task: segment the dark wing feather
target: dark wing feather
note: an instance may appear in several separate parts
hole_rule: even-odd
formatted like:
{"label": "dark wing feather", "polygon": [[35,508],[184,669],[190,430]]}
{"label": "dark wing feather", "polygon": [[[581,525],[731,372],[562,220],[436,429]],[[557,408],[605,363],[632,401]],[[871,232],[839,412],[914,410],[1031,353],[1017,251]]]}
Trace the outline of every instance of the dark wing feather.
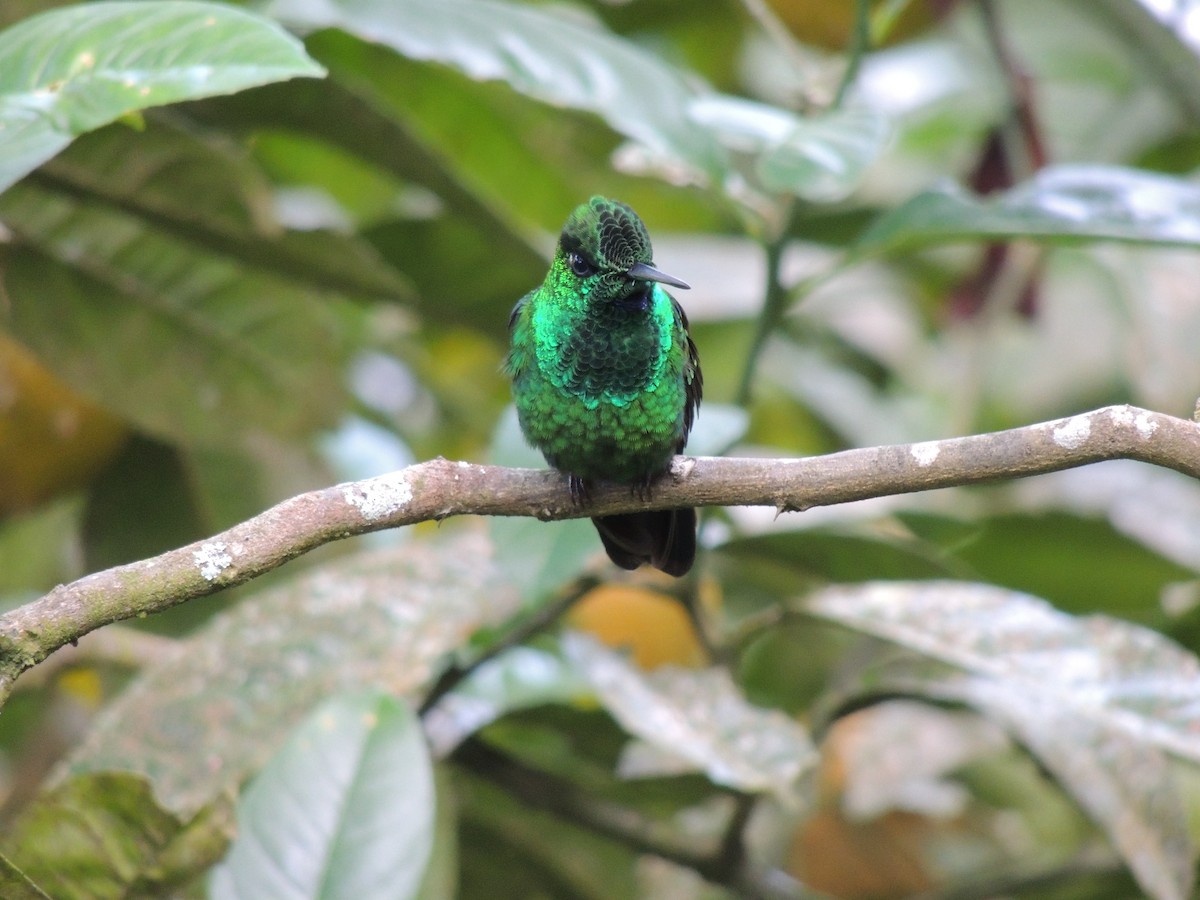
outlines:
{"label": "dark wing feather", "polygon": [[508,331],[512,331],[521,312],[530,295],[526,294],[515,304],[510,314],[508,321]]}
{"label": "dark wing feather", "polygon": [[685,446],[702,398],[703,378],[696,346],[690,335],[689,324],[686,314],[678,302],[671,297],[677,324],[681,330],[686,342],[686,358],[684,366],[685,391],[684,432],[675,452],[682,452]]}
{"label": "dark wing feather", "polygon": [[[508,322],[508,329],[511,336],[522,310],[532,294],[532,292],[522,297],[514,306],[510,314]],[[510,348],[509,352],[506,356],[502,366],[503,370],[513,379],[519,374],[519,366],[515,357],[515,346]]]}

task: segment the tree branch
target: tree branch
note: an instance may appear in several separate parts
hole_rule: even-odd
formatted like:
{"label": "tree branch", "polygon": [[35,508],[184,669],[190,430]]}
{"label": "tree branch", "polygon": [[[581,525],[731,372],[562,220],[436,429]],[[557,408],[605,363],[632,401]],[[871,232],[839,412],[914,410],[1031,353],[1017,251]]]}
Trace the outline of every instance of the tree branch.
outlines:
{"label": "tree branch", "polygon": [[55,650],[106,624],[152,613],[251,580],[316,547],[345,537],[459,515],[533,516],[548,521],[639,510],[695,506],[775,506],[781,513],[889,495],[1030,476],[1117,458],[1137,459],[1200,478],[1200,426],[1193,422],[1128,406],[1113,406],[1068,418],[995,433],[914,444],[866,448],[801,459],[708,458],[679,457],[646,501],[619,485],[597,485],[587,506],[573,506],[563,477],[549,470],[512,469],[436,459],[370,479],[338,485],[294,497],[215,536],[154,557],[85,576],[0,617],[0,702],[8,695],[16,678]]}

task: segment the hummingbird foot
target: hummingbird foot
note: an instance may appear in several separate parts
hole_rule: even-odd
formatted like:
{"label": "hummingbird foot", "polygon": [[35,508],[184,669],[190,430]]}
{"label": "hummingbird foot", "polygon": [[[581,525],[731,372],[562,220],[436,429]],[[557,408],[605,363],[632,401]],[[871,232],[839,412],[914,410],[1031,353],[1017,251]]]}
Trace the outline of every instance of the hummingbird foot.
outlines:
{"label": "hummingbird foot", "polygon": [[642,476],[633,482],[631,486],[631,493],[636,496],[640,501],[649,501],[653,495],[653,488],[654,484],[659,478],[661,473],[650,473]]}
{"label": "hummingbird foot", "polygon": [[579,476],[572,474],[567,475],[569,493],[573,504],[576,506],[582,506],[590,501],[590,486],[589,482]]}

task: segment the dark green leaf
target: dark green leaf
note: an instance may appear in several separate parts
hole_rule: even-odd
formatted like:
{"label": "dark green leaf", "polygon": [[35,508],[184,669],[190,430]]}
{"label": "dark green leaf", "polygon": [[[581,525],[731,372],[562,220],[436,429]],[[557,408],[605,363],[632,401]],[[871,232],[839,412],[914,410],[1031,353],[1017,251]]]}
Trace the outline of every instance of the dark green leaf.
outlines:
{"label": "dark green leaf", "polygon": [[1104,519],[1072,515],[1066,512],[1047,511],[1040,513],[993,515],[980,522],[962,522],[922,513],[903,514],[901,518],[919,534],[941,533],[934,539],[953,556],[987,581],[1040,596],[1071,612],[1100,611],[1148,623],[1160,623],[1165,618],[1158,600],[1169,583],[1194,579],[1197,572],[1163,557],[1120,532]]}
{"label": "dark green leaf", "polygon": [[328,230],[288,231],[277,220],[271,186],[247,158],[214,138],[206,138],[157,116],[141,132],[113,126],[82,137],[37,173],[38,184],[85,202],[109,205],[197,246],[288,278],[351,295],[406,299],[412,292],[407,280],[380,259],[369,243]]}
{"label": "dark green leaf", "polygon": [[203,518],[192,493],[185,468],[176,449],[135,435],[126,445],[119,456],[93,483],[89,492],[84,521],[84,546],[88,571],[95,571],[149,557],[200,538],[211,532],[211,523]]}
{"label": "dark green leaf", "polygon": [[368,692],[336,697],[321,705],[305,720],[245,792],[238,811],[238,835],[225,862],[215,870],[210,885],[211,898],[257,898],[281,900],[351,897],[371,900],[416,898],[433,852],[436,812],[433,771],[419,720],[408,707],[386,694]]}
{"label": "dark green leaf", "polygon": [[334,297],[260,271],[243,269],[233,262],[163,234],[132,217],[39,188],[27,180],[0,198],[0,217],[23,239],[3,253],[9,328],[74,387],[154,435],[187,443],[226,445],[240,441],[242,428],[287,434],[305,433],[328,420],[343,403],[342,373],[353,311],[339,306]]}
{"label": "dark green leaf", "polygon": [[162,2],[115,2],[79,5],[34,16],[0,33],[0,191],[63,149],[75,137],[139,109],[189,99],[237,91],[252,86],[299,76],[322,75],[322,70],[306,56],[301,45],[272,22],[224,4],[169,0]]}
{"label": "dark green leaf", "polygon": [[226,802],[201,811],[189,823],[160,808],[146,779],[125,773],[97,773],[73,778],[37,800],[25,812],[4,843],[9,860],[56,900],[103,900],[155,895],[166,885],[199,874],[221,853],[232,829],[220,810],[230,811]]}

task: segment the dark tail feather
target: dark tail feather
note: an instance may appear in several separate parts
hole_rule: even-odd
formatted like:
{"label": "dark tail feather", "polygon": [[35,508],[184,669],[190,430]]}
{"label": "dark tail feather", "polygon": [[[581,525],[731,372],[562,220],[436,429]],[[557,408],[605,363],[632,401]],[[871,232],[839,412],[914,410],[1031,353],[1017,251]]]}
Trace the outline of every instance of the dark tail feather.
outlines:
{"label": "dark tail feather", "polygon": [[592,522],[597,529],[610,559],[618,566],[632,571],[645,562],[675,577],[685,575],[693,565],[696,549],[696,516],[694,508],[624,514],[593,518]]}

